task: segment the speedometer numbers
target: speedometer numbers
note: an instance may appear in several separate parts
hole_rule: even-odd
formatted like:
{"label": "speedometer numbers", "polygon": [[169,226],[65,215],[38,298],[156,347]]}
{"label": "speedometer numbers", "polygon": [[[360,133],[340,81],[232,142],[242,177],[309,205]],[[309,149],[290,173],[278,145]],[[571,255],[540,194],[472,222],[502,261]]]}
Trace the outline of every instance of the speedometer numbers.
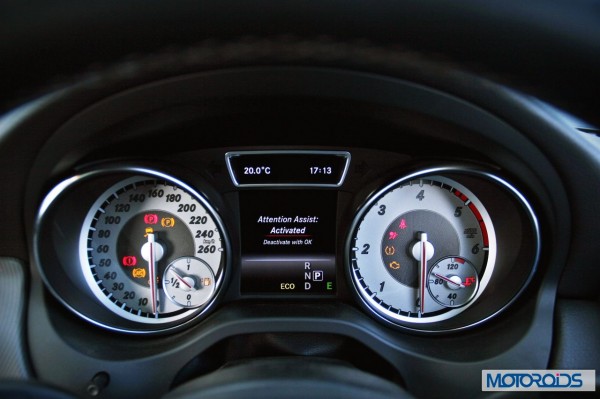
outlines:
{"label": "speedometer numbers", "polygon": [[80,258],[84,276],[96,298],[115,314],[130,320],[143,323],[157,324],[179,320],[212,301],[221,281],[226,256],[223,235],[215,213],[206,201],[178,182],[139,176],[118,183],[103,193],[90,210],[82,228],[80,242]]}
{"label": "speedometer numbers", "polygon": [[449,319],[468,308],[484,290],[493,272],[496,256],[496,239],[492,222],[485,208],[476,196],[458,182],[442,176],[429,176],[425,175],[394,183],[380,191],[361,209],[354,223],[349,243],[352,280],[363,302],[378,315],[396,324],[429,323]]}

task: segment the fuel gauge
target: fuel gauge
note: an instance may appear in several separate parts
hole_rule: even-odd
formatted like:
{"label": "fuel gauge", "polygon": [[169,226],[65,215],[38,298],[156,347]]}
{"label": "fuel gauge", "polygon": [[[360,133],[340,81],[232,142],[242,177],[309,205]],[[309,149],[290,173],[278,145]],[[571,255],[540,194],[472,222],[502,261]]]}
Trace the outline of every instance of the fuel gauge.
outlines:
{"label": "fuel gauge", "polygon": [[196,257],[183,257],[175,260],[165,269],[163,280],[163,288],[167,297],[176,304],[183,307],[190,308],[200,307],[209,301],[213,297],[215,290],[215,276],[208,264]]}

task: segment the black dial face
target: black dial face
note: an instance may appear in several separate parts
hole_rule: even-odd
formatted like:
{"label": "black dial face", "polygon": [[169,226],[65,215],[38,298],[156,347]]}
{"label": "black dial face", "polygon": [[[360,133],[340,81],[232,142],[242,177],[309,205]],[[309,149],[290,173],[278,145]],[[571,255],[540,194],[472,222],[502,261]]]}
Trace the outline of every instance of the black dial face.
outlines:
{"label": "black dial face", "polygon": [[[149,288],[149,280],[145,278],[140,278],[140,274],[145,275],[149,274],[148,263],[139,255],[141,250],[148,241],[148,231],[152,230],[156,243],[162,247],[163,256],[157,263],[157,275],[161,276],[166,266],[178,258],[189,255],[194,253],[195,242],[190,230],[185,222],[174,214],[154,209],[134,216],[124,225],[119,234],[116,251],[117,257],[123,273],[129,277],[134,283]],[[148,218],[153,218],[158,222],[149,227]],[[159,276],[157,284],[160,288],[162,284]]]}
{"label": "black dial face", "polygon": [[397,217],[388,227],[381,238],[381,254],[383,262],[389,266],[385,269],[399,283],[412,288],[418,288],[420,277],[420,268],[412,253],[412,247],[420,232],[427,232],[429,241],[438,243],[435,248],[436,256],[449,256],[460,252],[460,243],[458,235],[454,226],[440,214],[427,210],[417,210],[408,212]]}

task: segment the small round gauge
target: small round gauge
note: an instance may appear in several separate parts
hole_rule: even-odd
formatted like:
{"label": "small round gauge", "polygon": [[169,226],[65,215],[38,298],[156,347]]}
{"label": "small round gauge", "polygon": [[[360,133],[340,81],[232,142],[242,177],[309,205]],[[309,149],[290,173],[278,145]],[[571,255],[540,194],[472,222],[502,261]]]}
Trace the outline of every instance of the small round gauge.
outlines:
{"label": "small round gauge", "polygon": [[194,257],[183,257],[172,262],[165,270],[163,280],[163,288],[167,297],[177,305],[183,307],[190,308],[194,308],[202,306],[212,298],[215,288],[215,279],[213,271],[208,264],[201,259]]}
{"label": "small round gauge", "polygon": [[479,283],[479,279],[477,271],[473,265],[468,261],[460,257],[449,257],[440,260],[431,267],[427,282],[429,293],[433,299],[441,305],[450,308],[456,308],[466,305],[475,295],[477,291]]}
{"label": "small round gauge", "polygon": [[[222,276],[225,257],[223,234],[216,213],[202,197],[175,180],[155,178],[151,176],[137,176],[117,183],[104,192],[92,206],[85,219],[80,236],[80,260],[86,282],[95,296],[105,307],[125,319],[148,324],[161,324],[185,318],[196,308],[203,306],[213,299]],[[188,295],[182,295],[183,289],[176,289],[171,282],[173,278],[183,285],[191,286]],[[186,264],[193,265],[193,269],[188,272]]]}
{"label": "small round gauge", "polygon": [[458,182],[444,176],[424,174],[398,181],[378,192],[359,212],[353,224],[348,242],[348,247],[352,280],[363,302],[378,315],[396,324],[410,324],[439,322],[453,317],[468,308],[485,289],[494,270],[497,247],[494,226],[483,204],[469,189]]}

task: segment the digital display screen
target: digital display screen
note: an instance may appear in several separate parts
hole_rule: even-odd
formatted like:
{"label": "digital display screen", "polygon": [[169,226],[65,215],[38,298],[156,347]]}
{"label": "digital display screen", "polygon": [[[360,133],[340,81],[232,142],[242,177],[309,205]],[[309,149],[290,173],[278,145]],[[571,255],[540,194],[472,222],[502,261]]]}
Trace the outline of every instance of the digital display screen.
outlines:
{"label": "digital display screen", "polygon": [[350,153],[342,151],[284,151],[274,152],[268,151],[250,152],[239,152],[226,154],[229,170],[233,181],[236,186],[277,186],[286,185],[290,186],[299,185],[326,186],[338,186],[342,184],[349,164]]}
{"label": "digital display screen", "polygon": [[336,289],[335,280],[336,208],[337,192],[325,190],[262,190],[240,192],[241,220],[242,267],[241,292],[247,294],[334,294]]}

